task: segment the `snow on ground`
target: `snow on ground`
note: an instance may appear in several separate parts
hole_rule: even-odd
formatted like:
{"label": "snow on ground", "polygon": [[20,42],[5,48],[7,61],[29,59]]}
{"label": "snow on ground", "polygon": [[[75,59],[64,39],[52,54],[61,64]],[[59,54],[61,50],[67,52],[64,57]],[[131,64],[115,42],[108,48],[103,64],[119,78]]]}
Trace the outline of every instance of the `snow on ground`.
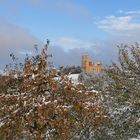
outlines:
{"label": "snow on ground", "polygon": [[[72,80],[71,81],[75,84],[79,83],[78,79],[79,75],[80,74],[70,74],[69,73],[68,78]],[[56,80],[60,80],[60,77],[55,77],[54,79]]]}
{"label": "snow on ground", "polygon": [[78,84],[78,80],[79,74],[71,74],[67,76],[72,80],[72,82],[76,84],[77,82]]}
{"label": "snow on ground", "polygon": [[128,140],[140,140],[140,136],[139,138],[132,138]]}

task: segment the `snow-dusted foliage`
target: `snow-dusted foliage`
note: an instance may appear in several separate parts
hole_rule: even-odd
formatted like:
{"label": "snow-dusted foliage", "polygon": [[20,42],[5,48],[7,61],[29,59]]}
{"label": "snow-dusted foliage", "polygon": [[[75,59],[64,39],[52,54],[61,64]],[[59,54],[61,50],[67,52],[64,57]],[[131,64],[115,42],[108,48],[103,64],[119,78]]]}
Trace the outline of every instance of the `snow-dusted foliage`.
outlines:
{"label": "snow-dusted foliage", "polygon": [[69,77],[65,75],[61,75],[59,79],[55,81],[54,74],[50,69],[48,71],[47,58],[48,58],[47,51],[47,47],[45,47],[40,54],[37,55],[30,58],[28,56],[25,60],[21,69],[13,69],[11,73],[8,69],[9,75],[5,76],[3,82],[2,88],[0,91],[0,139],[4,139],[8,140],[15,139],[31,139],[42,140],[48,139],[59,140],[57,139],[66,140],[80,138],[87,139],[93,135],[93,131],[103,122],[107,120],[107,116],[104,116],[104,112],[101,105],[100,95],[96,92],[88,90],[83,84],[73,83]]}
{"label": "snow-dusted foliage", "polygon": [[97,130],[95,134],[97,139],[102,139],[115,140],[113,139],[122,140],[127,140],[133,138],[138,138],[140,134],[140,48],[138,44],[136,43],[135,45],[130,47],[126,45],[121,45],[119,48],[119,60],[120,64],[113,64],[109,67],[105,69],[106,75],[105,74],[106,79],[104,87],[105,90],[103,91],[104,101],[105,108],[108,110],[108,113],[110,117],[110,123],[101,127]]}

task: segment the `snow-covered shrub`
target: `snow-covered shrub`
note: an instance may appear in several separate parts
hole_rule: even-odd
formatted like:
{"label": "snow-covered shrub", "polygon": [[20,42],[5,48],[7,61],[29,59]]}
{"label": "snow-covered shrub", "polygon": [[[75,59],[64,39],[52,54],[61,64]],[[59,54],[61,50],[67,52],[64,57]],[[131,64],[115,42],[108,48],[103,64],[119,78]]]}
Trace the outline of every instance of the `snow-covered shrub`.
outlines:
{"label": "snow-covered shrub", "polygon": [[102,139],[115,140],[113,139],[122,140],[127,140],[131,138],[137,138],[140,134],[140,49],[139,44],[135,43],[137,44],[131,46],[123,45],[119,46],[119,64],[114,63],[110,66],[105,69],[105,73],[106,81],[103,83],[106,83],[102,96],[104,97],[104,105],[110,117],[110,122],[108,125],[100,127],[95,133],[97,139]]}

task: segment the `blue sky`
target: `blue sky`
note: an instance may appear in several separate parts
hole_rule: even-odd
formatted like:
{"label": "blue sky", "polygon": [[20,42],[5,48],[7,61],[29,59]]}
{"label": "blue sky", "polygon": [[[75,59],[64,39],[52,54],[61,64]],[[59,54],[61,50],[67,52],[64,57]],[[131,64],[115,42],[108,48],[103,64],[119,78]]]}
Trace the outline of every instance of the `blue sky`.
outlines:
{"label": "blue sky", "polygon": [[132,43],[139,40],[138,36],[140,35],[140,0],[23,0],[1,0],[0,3],[0,55],[0,70],[2,66],[10,60],[6,56],[9,52],[13,52],[21,57],[23,57],[24,52],[28,52],[32,51],[32,46],[37,43],[40,44],[44,43],[47,37],[51,40],[51,46],[50,50],[54,55],[54,60],[55,65],[69,65],[75,64],[80,65],[80,55],[83,53],[89,53],[91,58],[96,60],[103,61],[103,63],[108,63],[113,60],[115,61],[117,58],[115,45],[121,43]]}

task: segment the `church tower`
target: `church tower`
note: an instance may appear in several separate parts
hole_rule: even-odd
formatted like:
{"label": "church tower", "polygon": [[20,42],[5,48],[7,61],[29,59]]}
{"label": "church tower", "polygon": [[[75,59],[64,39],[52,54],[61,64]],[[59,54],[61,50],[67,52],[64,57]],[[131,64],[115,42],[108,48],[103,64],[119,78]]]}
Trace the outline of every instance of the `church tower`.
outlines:
{"label": "church tower", "polygon": [[86,55],[82,55],[82,69],[86,72],[90,71],[89,70],[89,58],[87,53]]}

